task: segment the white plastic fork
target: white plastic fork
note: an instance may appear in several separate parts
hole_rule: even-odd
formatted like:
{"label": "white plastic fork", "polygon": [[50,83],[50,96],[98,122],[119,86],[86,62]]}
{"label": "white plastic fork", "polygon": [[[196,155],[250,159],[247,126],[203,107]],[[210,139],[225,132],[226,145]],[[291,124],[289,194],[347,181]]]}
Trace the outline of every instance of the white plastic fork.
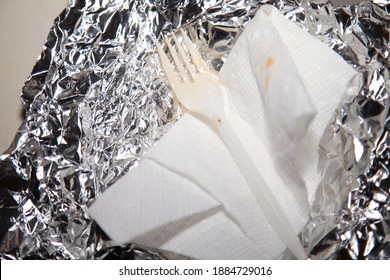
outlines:
{"label": "white plastic fork", "polygon": [[190,111],[200,114],[206,117],[214,128],[218,131],[251,191],[270,224],[278,235],[280,239],[298,259],[307,259],[307,255],[289,220],[282,207],[269,188],[252,161],[249,155],[234,132],[231,128],[224,114],[221,88],[218,76],[211,72],[187,35],[181,30],[183,42],[192,58],[192,64],[190,59],[174,34],[172,36],[181,58],[181,60],[169,41],[165,37],[165,41],[181,79],[178,78],[174,68],[160,44],[156,41],[157,49],[163,67],[170,84],[176,96],[181,104]]}

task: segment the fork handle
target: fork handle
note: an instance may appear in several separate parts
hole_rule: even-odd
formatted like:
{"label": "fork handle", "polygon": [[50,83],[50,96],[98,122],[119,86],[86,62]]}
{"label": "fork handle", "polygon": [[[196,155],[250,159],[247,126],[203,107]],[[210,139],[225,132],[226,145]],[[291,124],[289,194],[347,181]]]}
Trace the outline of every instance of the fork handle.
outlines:
{"label": "fork handle", "polygon": [[223,140],[240,171],[247,183],[258,204],[272,227],[278,235],[280,239],[298,259],[307,259],[307,254],[298,237],[293,233],[295,232],[289,220],[282,207],[272,192],[269,188],[245,149],[227,121],[226,117],[222,115],[219,119],[217,123],[213,122],[211,123],[219,133]]}

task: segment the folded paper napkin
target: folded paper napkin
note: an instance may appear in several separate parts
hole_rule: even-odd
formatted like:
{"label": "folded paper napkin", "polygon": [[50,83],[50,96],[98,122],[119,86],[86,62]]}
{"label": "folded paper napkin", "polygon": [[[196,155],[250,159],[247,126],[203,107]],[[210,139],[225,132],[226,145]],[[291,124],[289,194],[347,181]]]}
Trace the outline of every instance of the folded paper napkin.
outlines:
{"label": "folded paper napkin", "polygon": [[[119,243],[130,242],[176,252],[197,259],[276,259],[283,254],[285,247],[271,228],[248,188],[245,181],[219,136],[206,122],[186,113],[157,144],[144,156],[138,167],[129,172],[101,196],[89,209],[89,213],[112,239]],[[319,180],[316,170],[320,137],[340,100],[347,83],[355,73],[339,56],[322,43],[289,21],[277,10],[271,6],[263,6],[252,20],[238,39],[220,73],[224,88],[225,109],[227,117],[267,183],[286,211],[297,234],[308,219],[308,209]]]}

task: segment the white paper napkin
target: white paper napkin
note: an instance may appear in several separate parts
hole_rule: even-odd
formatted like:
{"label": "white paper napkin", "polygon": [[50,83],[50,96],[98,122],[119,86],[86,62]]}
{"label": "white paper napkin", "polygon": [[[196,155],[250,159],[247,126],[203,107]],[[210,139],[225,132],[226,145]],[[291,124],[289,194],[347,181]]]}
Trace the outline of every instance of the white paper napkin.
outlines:
{"label": "white paper napkin", "polygon": [[[131,242],[176,252],[198,259],[267,259],[280,257],[285,248],[267,222],[224,144],[216,133],[204,122],[186,113],[157,144],[145,156],[138,167],[129,172],[107,191],[89,209],[90,214],[112,239],[118,243]],[[220,76],[226,87],[225,106],[226,115],[264,178],[284,207],[297,234],[307,220],[309,204],[320,178],[316,172],[319,139],[336,106],[340,100],[347,83],[355,73],[347,64],[330,49],[283,17],[275,8],[264,6],[247,26],[235,45],[226,63],[221,71]],[[276,91],[280,103],[264,95],[266,90],[270,95],[282,85],[274,84],[280,81],[280,65],[289,65],[293,68],[284,70],[287,76],[292,71],[297,81],[294,98],[285,96],[289,90]],[[271,50],[264,57],[264,51],[256,46],[270,46],[276,39],[283,52]],[[277,108],[284,108],[293,119],[279,118]],[[286,131],[272,128],[276,125],[280,127],[294,125],[296,129]],[[288,57],[283,63],[279,64],[280,53],[285,53]],[[277,149],[281,143],[286,143],[286,149],[281,152]],[[292,108],[286,105],[301,100]],[[268,34],[268,30],[274,30],[275,36]],[[269,145],[272,140],[278,145]],[[266,60],[271,56],[272,62]]]}

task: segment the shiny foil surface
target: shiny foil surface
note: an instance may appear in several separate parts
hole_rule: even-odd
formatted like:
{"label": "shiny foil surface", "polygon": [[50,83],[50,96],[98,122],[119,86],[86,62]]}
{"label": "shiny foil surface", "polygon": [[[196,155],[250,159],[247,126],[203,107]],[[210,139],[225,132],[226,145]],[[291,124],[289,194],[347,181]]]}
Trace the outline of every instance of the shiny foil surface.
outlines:
{"label": "shiny foil surface", "polygon": [[302,231],[302,239],[311,254],[311,258],[330,259],[344,258],[361,259],[386,259],[390,258],[389,163],[388,118],[390,2],[385,0],[367,1],[351,6],[336,6],[325,0],[312,1],[196,0],[70,0],[69,7],[58,16],[48,36],[42,53],[23,89],[22,99],[26,112],[26,117],[11,146],[0,158],[0,259],[186,259],[186,257],[149,248],[140,248],[133,244],[114,244],[87,214],[86,208],[129,169],[135,167],[142,156],[181,116],[181,110],[171,92],[160,65],[153,41],[181,27],[185,29],[217,71],[221,68],[232,46],[246,24],[263,4],[274,4],[287,18],[324,42],[358,70],[360,75],[352,81],[345,97],[323,135],[319,149],[320,155],[319,169],[323,179],[319,187],[308,224]]}

